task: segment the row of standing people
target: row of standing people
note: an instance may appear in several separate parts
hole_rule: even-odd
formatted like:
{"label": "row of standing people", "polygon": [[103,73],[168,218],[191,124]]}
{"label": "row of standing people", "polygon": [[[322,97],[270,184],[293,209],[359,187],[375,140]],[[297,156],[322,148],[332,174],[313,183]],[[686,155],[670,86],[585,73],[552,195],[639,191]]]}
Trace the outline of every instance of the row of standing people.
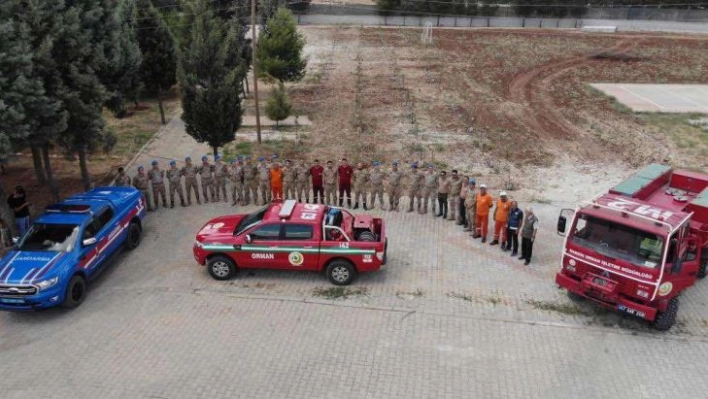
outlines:
{"label": "row of standing people", "polygon": [[[141,165],[132,180],[121,167],[115,185],[134,186],[145,195],[150,211],[159,205],[159,199],[167,208],[166,191],[170,192],[170,208],[174,207],[176,193],[182,206],[190,206],[193,190],[197,204],[201,204],[197,176],[201,185],[204,202],[227,201],[227,181],[231,182],[232,205],[247,205],[251,202],[264,204],[289,198],[310,202],[310,192],[314,203],[345,206],[358,210],[360,203],[365,211],[378,202],[381,209],[385,209],[384,191],[388,194],[388,210],[397,212],[403,192],[408,196],[408,212],[427,214],[429,207],[434,216],[457,222],[474,238],[486,243],[490,212],[494,207],[493,216],[494,227],[492,245],[499,245],[513,256],[518,254],[518,234],[522,235],[522,252],[519,258],[529,263],[539,222],[530,207],[526,209],[526,218],[515,201],[509,201],[507,192],[501,192],[495,208],[494,200],[483,183],[477,191],[475,179],[460,175],[457,170],[452,170],[449,178],[446,171],[437,172],[433,165],[428,165],[425,172],[420,172],[417,163],[412,163],[408,174],[399,169],[398,162],[393,162],[390,170],[382,170],[380,162],[373,162],[371,171],[360,162],[353,168],[344,157],[334,167],[334,162],[328,160],[323,167],[317,159],[312,165],[286,160],[283,166],[278,161],[266,162],[266,157],[260,157],[257,164],[252,163],[251,157],[239,157],[226,165],[217,155],[213,165],[205,155],[200,166],[194,165],[190,157],[185,157],[185,165],[178,169],[175,160],[170,161],[167,171],[161,170],[158,161],[152,161],[152,167],[147,173]],[[170,184],[167,191],[164,180]],[[186,198],[182,186],[183,178]]]}

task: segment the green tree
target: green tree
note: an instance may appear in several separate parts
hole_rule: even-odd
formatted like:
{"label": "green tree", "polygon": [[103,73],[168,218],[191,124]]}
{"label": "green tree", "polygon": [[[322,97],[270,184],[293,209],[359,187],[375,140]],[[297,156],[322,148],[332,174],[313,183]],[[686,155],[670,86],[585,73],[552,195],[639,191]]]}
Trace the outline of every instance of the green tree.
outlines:
{"label": "green tree", "polygon": [[[57,113],[60,104],[46,96],[41,79],[37,77],[32,60],[34,52],[32,47],[29,27],[20,20],[13,18],[13,13],[18,10],[9,2],[5,2],[0,7],[0,36],[4,38],[0,42],[0,156],[6,157],[12,152],[13,148],[26,146],[33,131],[38,128],[37,117],[50,113]],[[0,185],[0,218],[13,233],[17,233],[13,213],[5,200],[8,196]],[[41,156],[39,159],[38,177],[44,178],[41,162]]]}
{"label": "green tree", "polygon": [[291,115],[292,107],[292,103],[288,95],[282,82],[278,82],[277,86],[273,90],[266,104],[265,111],[266,115],[272,120],[276,121],[276,127],[278,127],[280,121],[284,120]]}
{"label": "green tree", "polygon": [[521,17],[529,17],[536,12],[535,0],[518,0],[513,3],[514,7],[513,7],[517,15]]}
{"label": "green tree", "polygon": [[177,62],[176,43],[171,31],[165,22],[163,17],[150,2],[150,0],[140,0],[138,4],[138,14],[137,37],[143,59],[140,71],[141,80],[149,93],[157,97],[162,124],[166,124],[166,120],[163,102],[165,94],[176,82],[176,66]]}
{"label": "green tree", "polygon": [[258,43],[258,75],[264,77],[270,77],[282,82],[299,81],[305,74],[305,69],[308,61],[302,55],[305,42],[303,35],[297,31],[295,20],[291,12],[285,8],[279,8],[274,17],[268,20],[266,29],[260,32]]}
{"label": "green tree", "polygon": [[210,0],[194,0],[186,5],[194,20],[190,34],[179,57],[178,77],[182,88],[183,121],[185,121],[187,133],[200,142],[205,142],[213,148],[214,154],[218,154],[218,148],[234,140],[236,130],[241,126],[242,109],[239,94],[242,89],[242,81],[248,69],[239,53],[244,39],[245,28],[236,17],[226,23],[214,16],[214,12],[210,7]]}
{"label": "green tree", "polygon": [[390,13],[388,12],[393,11],[401,8],[401,0],[375,0],[375,3],[379,9],[384,15]]}
{"label": "green tree", "polygon": [[[108,97],[105,105],[116,117],[121,118],[127,113],[125,105],[126,99],[136,103],[140,92],[142,88],[142,84],[139,73],[142,60],[141,52],[136,34],[137,14],[135,0],[119,0],[116,5],[112,17],[108,18],[109,25],[105,27],[106,33],[105,37],[107,50],[105,67],[99,73],[101,81],[106,88]],[[111,13],[112,9],[106,8],[105,13]]]}

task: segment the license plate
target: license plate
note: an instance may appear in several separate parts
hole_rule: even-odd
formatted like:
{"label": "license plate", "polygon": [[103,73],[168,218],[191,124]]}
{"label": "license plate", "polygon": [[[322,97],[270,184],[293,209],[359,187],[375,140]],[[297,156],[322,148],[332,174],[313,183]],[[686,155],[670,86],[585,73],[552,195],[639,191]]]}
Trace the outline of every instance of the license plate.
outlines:
{"label": "license plate", "polygon": [[593,279],[593,283],[600,286],[605,287],[608,285],[608,281],[604,279],[598,277],[594,277]]}
{"label": "license plate", "polygon": [[0,298],[0,303],[15,304],[23,304],[25,303],[24,299],[12,298]]}
{"label": "license plate", "polygon": [[646,315],[645,312],[640,311],[635,309],[629,308],[621,304],[618,304],[617,308],[618,310],[637,317],[645,318]]}

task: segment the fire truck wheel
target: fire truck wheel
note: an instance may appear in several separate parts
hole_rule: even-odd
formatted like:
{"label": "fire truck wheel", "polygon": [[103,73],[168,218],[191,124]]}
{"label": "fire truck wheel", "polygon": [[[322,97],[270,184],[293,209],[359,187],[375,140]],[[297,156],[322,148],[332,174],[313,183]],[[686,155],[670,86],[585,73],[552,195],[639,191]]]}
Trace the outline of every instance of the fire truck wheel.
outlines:
{"label": "fire truck wheel", "polygon": [[74,275],[67,286],[64,300],[61,305],[62,307],[71,309],[78,307],[84,300],[86,295],[87,287],[85,279],[79,275]]}
{"label": "fire truck wheel", "polygon": [[701,264],[698,269],[697,273],[697,277],[702,279],[706,277],[707,273],[708,265],[708,259],[705,259]]}
{"label": "fire truck wheel", "polygon": [[132,222],[128,228],[128,235],[126,239],[125,244],[127,249],[132,250],[138,247],[141,241],[141,228],[138,223]]}
{"label": "fire truck wheel", "polygon": [[219,280],[227,280],[232,279],[236,272],[236,267],[233,261],[229,258],[225,256],[216,256],[209,259],[207,263],[207,268],[210,274],[214,279]]}
{"label": "fire truck wheel", "polygon": [[652,322],[652,327],[658,330],[662,331],[666,331],[670,329],[675,323],[679,307],[679,302],[677,297],[673,297],[669,302],[665,311],[658,313],[653,323]]}
{"label": "fire truck wheel", "polygon": [[356,276],[356,269],[348,261],[344,260],[335,260],[329,264],[326,270],[326,274],[328,278],[333,284],[338,285],[349,285],[353,281]]}
{"label": "fire truck wheel", "polygon": [[583,296],[573,292],[569,291],[567,293],[569,299],[574,302],[583,302],[585,298]]}

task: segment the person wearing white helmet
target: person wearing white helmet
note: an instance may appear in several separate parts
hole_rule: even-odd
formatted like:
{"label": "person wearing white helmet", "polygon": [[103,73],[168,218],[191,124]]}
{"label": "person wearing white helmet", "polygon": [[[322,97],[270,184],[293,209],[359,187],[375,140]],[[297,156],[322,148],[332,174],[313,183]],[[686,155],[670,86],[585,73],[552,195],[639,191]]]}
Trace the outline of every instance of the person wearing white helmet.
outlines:
{"label": "person wearing white helmet", "polygon": [[477,194],[476,225],[476,233],[472,238],[481,238],[481,242],[485,244],[488,233],[489,215],[490,210],[493,206],[493,197],[488,193],[486,184],[481,184],[479,193]]}
{"label": "person wearing white helmet", "polygon": [[506,225],[508,220],[508,216],[511,204],[508,200],[508,196],[506,191],[501,191],[499,195],[500,197],[497,202],[494,214],[494,219],[495,223],[494,228],[494,237],[490,245],[496,245],[500,243],[502,248],[506,248]]}

